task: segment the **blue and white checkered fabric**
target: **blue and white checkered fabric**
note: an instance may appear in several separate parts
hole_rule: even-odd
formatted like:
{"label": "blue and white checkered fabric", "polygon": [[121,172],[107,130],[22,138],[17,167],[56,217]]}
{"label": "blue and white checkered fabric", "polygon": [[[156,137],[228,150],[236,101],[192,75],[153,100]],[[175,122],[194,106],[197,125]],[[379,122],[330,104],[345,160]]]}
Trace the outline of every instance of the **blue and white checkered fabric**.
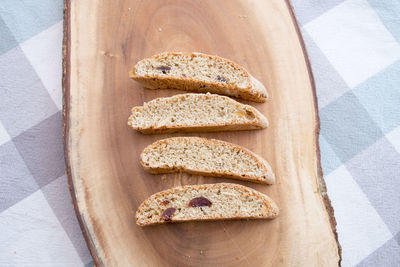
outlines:
{"label": "blue and white checkered fabric", "polygon": [[[311,61],[316,82],[321,120],[321,134],[320,138],[322,166],[338,224],[339,239],[343,249],[343,266],[400,266],[400,14],[400,0],[292,0],[301,27]],[[62,0],[0,0],[0,266],[77,266],[92,265],[92,261],[85,244],[71,205],[65,174],[62,146],[61,91]]]}

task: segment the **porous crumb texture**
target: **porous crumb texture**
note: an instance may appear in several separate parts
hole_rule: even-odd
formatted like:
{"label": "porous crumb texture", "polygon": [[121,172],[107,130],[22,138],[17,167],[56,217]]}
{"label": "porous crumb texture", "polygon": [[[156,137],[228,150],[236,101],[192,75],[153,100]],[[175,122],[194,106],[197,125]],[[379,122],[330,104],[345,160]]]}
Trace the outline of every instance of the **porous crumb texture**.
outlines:
{"label": "porous crumb texture", "polygon": [[228,97],[208,93],[206,94],[183,94],[165,98],[158,98],[146,103],[142,106],[132,107],[132,114],[129,119],[128,123],[133,129],[148,133],[183,131],[199,131],[202,127],[206,131],[237,130],[259,129],[267,127],[267,119],[257,110],[251,106],[242,104]]}
{"label": "porous crumb texture", "polygon": [[222,60],[214,56],[209,55],[192,53],[193,54],[168,53],[164,53],[156,56],[139,61],[136,66],[136,72],[138,75],[147,76],[145,75],[154,76],[179,77],[183,79],[192,79],[201,80],[207,82],[214,82],[222,84],[233,84],[240,88],[247,88],[251,86],[247,72],[242,68],[234,64],[227,60]]}
{"label": "porous crumb texture", "polygon": [[180,171],[209,176],[214,176],[231,178],[261,183],[273,184],[276,180],[269,164],[263,159],[252,152],[240,146],[219,140],[195,137],[174,137],[157,141],[144,149],[140,157],[141,163],[146,169],[153,173],[167,173]]}
{"label": "porous crumb texture", "polygon": [[[256,219],[275,218],[279,212],[277,205],[267,196],[250,188],[240,185],[225,183],[214,184],[192,185],[178,187],[159,192],[151,196],[140,205],[136,213],[136,223],[141,226],[169,222],[197,221],[206,220],[239,219],[246,218]],[[211,204],[210,206],[191,207],[189,204],[192,200],[199,197],[207,199]],[[163,215],[167,209],[172,210],[167,218]]]}
{"label": "porous crumb texture", "polygon": [[168,88],[186,90],[201,92],[209,92],[223,94],[242,98],[259,102],[264,102],[268,96],[265,87],[248,73],[244,68],[226,59],[217,56],[195,53],[165,52],[142,60],[138,62],[130,73],[130,77],[140,82],[145,86],[152,89],[163,88]]}

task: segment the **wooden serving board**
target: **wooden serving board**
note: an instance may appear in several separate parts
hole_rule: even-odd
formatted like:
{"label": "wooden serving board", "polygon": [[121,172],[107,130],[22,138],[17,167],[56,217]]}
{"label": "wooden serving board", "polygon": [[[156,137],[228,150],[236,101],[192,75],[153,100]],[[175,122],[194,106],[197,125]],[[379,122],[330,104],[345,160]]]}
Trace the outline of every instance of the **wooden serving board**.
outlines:
{"label": "wooden serving board", "polygon": [[[340,247],[337,241],[336,225],[322,177],[318,143],[319,123],[314,84],[301,36],[289,3],[282,0],[154,0],[150,1],[128,0],[99,0],[65,1],[64,75],[64,138],[67,169],[73,202],[86,240],[96,265],[117,266],[334,266],[340,265]],[[244,66],[269,89],[270,99],[267,103],[253,105],[269,118],[269,129],[253,131],[189,134],[220,139],[241,145],[265,157],[271,164],[277,176],[277,184],[271,186],[182,174],[152,175],[145,172],[139,163],[138,156],[144,147],[161,138],[181,135],[143,135],[130,129],[127,122],[131,107],[161,96],[170,96],[183,91],[144,89],[137,83],[129,79],[128,72],[138,60],[163,51],[197,51],[226,57]],[[275,200],[281,209],[280,216],[274,220],[209,222],[173,224],[142,228],[135,224],[135,212],[139,204],[153,193],[179,185],[208,183],[234,182],[246,185],[265,193]]]}

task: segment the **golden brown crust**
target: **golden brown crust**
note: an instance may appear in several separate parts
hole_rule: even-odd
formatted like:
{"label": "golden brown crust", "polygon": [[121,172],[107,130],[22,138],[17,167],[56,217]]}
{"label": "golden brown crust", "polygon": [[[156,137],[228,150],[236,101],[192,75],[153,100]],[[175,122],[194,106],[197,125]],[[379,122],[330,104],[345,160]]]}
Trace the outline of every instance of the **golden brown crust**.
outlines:
{"label": "golden brown crust", "polygon": [[169,127],[153,128],[143,129],[145,128],[138,129],[132,128],[139,131],[144,134],[159,134],[176,133],[180,132],[180,133],[203,132],[210,132],[231,131],[254,130],[266,128],[261,126],[249,124],[232,125],[226,124],[227,125],[213,126],[203,126],[195,127],[191,126],[179,127]]}
{"label": "golden brown crust", "polygon": [[279,214],[279,209],[277,205],[271,198],[266,195],[251,188],[242,185],[229,183],[218,183],[216,184],[212,184],[190,185],[180,186],[162,191],[154,194],[149,197],[141,203],[136,212],[136,223],[141,226],[153,225],[158,224],[162,224],[167,223],[162,221],[156,223],[144,224],[138,221],[139,214],[142,213],[142,209],[146,206],[148,206],[148,203],[157,199],[164,199],[166,195],[189,190],[193,189],[198,190],[210,190],[216,188],[222,189],[223,188],[228,188],[239,191],[246,192],[250,196],[254,196],[262,199],[264,203],[268,209],[268,213],[261,216],[253,215],[255,216],[242,217],[238,216],[233,218],[227,218],[221,217],[209,219],[187,220],[172,219],[171,222],[203,221],[227,220],[244,219],[271,219],[276,218]]}
{"label": "golden brown crust", "polygon": [[[213,125],[200,124],[195,126],[191,125],[164,126],[155,128],[153,127],[144,128],[140,127],[135,127],[131,121],[134,118],[131,116],[128,121],[128,124],[132,129],[137,130],[145,134],[159,134],[164,133],[187,132],[206,132],[229,131],[250,130],[263,129],[268,127],[268,122],[267,118],[263,115],[255,108],[249,105],[242,104],[228,97],[212,94],[180,94],[170,97],[160,98],[154,99],[150,102],[168,101],[172,101],[177,98],[187,95],[198,95],[210,97],[214,97],[223,98],[229,101],[230,104],[234,105],[239,106],[244,109],[249,111],[255,116],[255,120],[251,121],[247,123],[242,122],[240,123],[228,123]],[[146,108],[146,103],[142,106],[137,106],[132,108],[132,113],[139,110]]]}
{"label": "golden brown crust", "polygon": [[[171,173],[180,172],[184,172],[195,175],[201,175],[215,177],[221,177],[228,178],[257,183],[266,184],[275,184],[275,176],[273,172],[271,167],[267,161],[260,156],[245,148],[241,146],[227,142],[215,139],[211,139],[196,137],[174,137],[170,138],[159,140],[148,146],[143,150],[140,156],[140,161],[141,165],[145,168],[145,170],[153,174]],[[211,171],[195,169],[190,169],[178,166],[170,167],[167,166],[163,167],[152,167],[145,163],[143,159],[143,155],[144,155],[154,148],[166,143],[171,143],[174,142],[195,142],[212,143],[238,149],[242,151],[252,157],[257,164],[263,168],[264,172],[263,177],[254,176],[246,174],[242,176],[236,174],[232,172],[225,172]]]}
{"label": "golden brown crust", "polygon": [[191,53],[173,52],[165,52],[152,56],[151,58],[156,60],[163,57],[182,55],[194,57],[204,57],[231,65],[235,69],[242,72],[247,76],[248,82],[251,85],[247,88],[241,88],[231,84],[222,84],[215,82],[207,82],[190,78],[177,78],[165,77],[157,75],[153,76],[143,76],[137,74],[137,63],[129,74],[130,77],[140,83],[145,87],[151,89],[176,89],[203,93],[208,92],[236,97],[256,102],[264,102],[267,100],[268,96],[266,88],[259,81],[249,74],[247,70],[241,66],[227,59],[215,55],[211,55],[195,52]]}

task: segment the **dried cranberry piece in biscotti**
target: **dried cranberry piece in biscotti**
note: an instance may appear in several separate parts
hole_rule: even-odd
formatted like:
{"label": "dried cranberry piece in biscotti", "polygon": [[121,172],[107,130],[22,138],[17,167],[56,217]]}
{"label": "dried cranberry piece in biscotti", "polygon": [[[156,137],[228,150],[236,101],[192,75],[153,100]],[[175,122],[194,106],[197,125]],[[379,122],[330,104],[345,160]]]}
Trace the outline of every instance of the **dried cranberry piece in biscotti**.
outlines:
{"label": "dried cranberry piece in biscotti", "polygon": [[217,78],[218,81],[225,83],[227,82],[226,78],[222,76],[218,75]]}
{"label": "dried cranberry piece in biscotti", "polygon": [[160,66],[155,69],[162,71],[163,74],[165,74],[171,70],[172,69],[168,66],[163,66],[165,65],[161,66]]}
{"label": "dried cranberry piece in biscotti", "polygon": [[212,202],[208,199],[204,197],[198,197],[193,199],[189,202],[189,206],[192,207],[199,207],[206,206],[210,207],[212,204]]}
{"label": "dried cranberry piece in biscotti", "polygon": [[175,208],[169,208],[167,209],[163,212],[162,216],[161,216],[164,221],[171,221],[171,218],[174,214],[176,210]]}

